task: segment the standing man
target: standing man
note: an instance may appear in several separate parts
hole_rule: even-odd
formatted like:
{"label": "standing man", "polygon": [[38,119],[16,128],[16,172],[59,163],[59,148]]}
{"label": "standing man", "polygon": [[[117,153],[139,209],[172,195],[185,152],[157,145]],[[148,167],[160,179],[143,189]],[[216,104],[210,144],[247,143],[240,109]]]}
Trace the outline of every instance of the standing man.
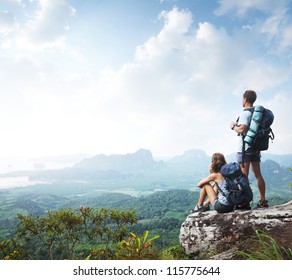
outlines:
{"label": "standing man", "polygon": [[[260,151],[254,150],[245,142],[245,152],[243,153],[243,136],[248,131],[252,115],[251,109],[257,97],[256,92],[252,90],[246,90],[244,94],[243,93],[242,106],[244,107],[244,111],[240,115],[237,121],[230,124],[231,129],[235,131],[238,135],[240,139],[239,148],[237,154],[237,160],[241,167],[243,173],[248,177],[250,165],[255,176],[257,183],[260,195],[260,200],[258,204],[257,203],[257,208],[268,208],[268,202],[265,198],[265,182],[260,169],[260,161],[261,156]],[[241,209],[250,209],[250,205],[242,205]],[[244,159],[243,155],[244,153]]]}

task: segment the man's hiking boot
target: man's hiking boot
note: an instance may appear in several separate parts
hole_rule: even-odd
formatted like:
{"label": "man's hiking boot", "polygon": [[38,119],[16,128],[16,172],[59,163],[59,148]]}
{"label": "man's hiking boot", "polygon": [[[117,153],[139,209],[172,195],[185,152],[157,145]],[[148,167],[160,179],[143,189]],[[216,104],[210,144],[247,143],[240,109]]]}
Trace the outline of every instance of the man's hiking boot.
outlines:
{"label": "man's hiking boot", "polygon": [[268,208],[269,207],[268,202],[267,200],[262,200],[264,201],[259,201],[259,202],[256,207],[257,208]]}
{"label": "man's hiking boot", "polygon": [[234,210],[251,210],[251,208],[250,203],[244,203],[240,205],[235,205]]}
{"label": "man's hiking boot", "polygon": [[190,214],[200,212],[205,212],[210,210],[210,206],[208,205],[201,205],[203,206],[196,205],[195,208],[193,208],[190,212]]}

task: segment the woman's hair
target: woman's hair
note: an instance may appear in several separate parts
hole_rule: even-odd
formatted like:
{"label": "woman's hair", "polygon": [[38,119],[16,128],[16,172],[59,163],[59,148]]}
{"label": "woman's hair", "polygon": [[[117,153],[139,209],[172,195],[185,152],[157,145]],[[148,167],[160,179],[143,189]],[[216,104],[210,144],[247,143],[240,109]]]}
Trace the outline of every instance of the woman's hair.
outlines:
{"label": "woman's hair", "polygon": [[220,171],[221,167],[227,163],[223,154],[219,153],[215,153],[212,155],[212,159],[210,167],[210,173],[216,173]]}

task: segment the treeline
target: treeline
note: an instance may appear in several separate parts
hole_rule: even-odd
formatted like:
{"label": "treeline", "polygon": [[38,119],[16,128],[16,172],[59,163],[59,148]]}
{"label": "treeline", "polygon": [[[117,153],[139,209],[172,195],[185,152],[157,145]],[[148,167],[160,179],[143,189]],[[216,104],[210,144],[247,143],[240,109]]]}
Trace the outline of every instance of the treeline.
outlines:
{"label": "treeline", "polygon": [[105,194],[93,197],[76,197],[69,199],[54,195],[30,194],[15,196],[6,199],[8,202],[5,207],[5,200],[0,207],[4,207],[6,212],[2,209],[3,214],[0,220],[0,241],[13,237],[17,230],[17,227],[19,214],[35,217],[40,217],[45,216],[49,212],[57,211],[61,209],[79,209],[81,205],[84,207],[90,207],[96,209],[102,208],[129,211],[134,210],[137,217],[137,222],[133,225],[129,225],[129,230],[141,235],[146,231],[156,233],[162,236],[156,242],[157,247],[162,249],[170,246],[174,246],[178,244],[178,237],[181,224],[198,198],[198,193],[185,190],[169,190],[142,197],[134,197],[129,195],[113,193]]}
{"label": "treeline", "polygon": [[115,258],[118,253],[117,244],[127,235],[127,226],[137,222],[137,218],[133,211],[123,211],[111,210],[103,208],[97,210],[87,207],[80,207],[79,210],[66,209],[50,212],[46,215],[33,217],[32,215],[26,215],[18,214],[19,223],[14,237],[0,242],[0,259],[7,259],[80,259],[90,258],[93,253],[101,259]]}
{"label": "treeline", "polygon": [[[161,237],[157,234],[150,236],[148,230],[144,230],[140,235],[130,230],[130,227],[138,223],[138,219],[133,210],[128,211],[103,208],[96,210],[92,208],[82,206],[78,209],[74,210],[70,209],[66,209],[50,212],[46,215],[33,217],[32,215],[17,215],[19,220],[15,234],[11,239],[0,240],[0,259],[9,260],[39,260],[48,259],[52,260],[67,259],[107,260],[126,259],[187,259],[187,257],[183,252],[182,248],[175,247],[163,249],[153,245],[154,241]],[[175,223],[167,227],[179,226]],[[168,226],[162,223],[161,226]]]}
{"label": "treeline", "polygon": [[[178,238],[181,224],[197,201],[199,193],[186,190],[169,190],[139,197],[134,197],[126,194],[114,193],[92,196],[61,196],[49,194],[23,192],[5,192],[0,198],[0,226],[1,258],[47,259],[54,258],[60,259],[67,258],[79,258],[83,259],[87,257],[102,258],[102,252],[109,254],[108,250],[115,253],[106,258],[121,258],[120,243],[130,238],[129,244],[148,231],[150,239],[156,235],[161,236],[155,239],[156,252],[164,252],[169,248],[177,246],[179,249]],[[79,209],[89,209],[96,214],[102,209],[106,209],[109,216],[112,210],[116,213],[131,213],[135,219],[131,222],[125,224],[121,234],[114,233],[121,224],[115,225],[115,220],[108,216],[104,215],[103,227],[96,229],[96,233],[101,239],[97,242],[97,238],[90,238],[81,221],[84,223],[84,213]],[[60,230],[70,226],[70,218],[72,224],[81,222],[78,238],[73,235],[79,230],[70,231],[66,233],[72,240],[74,247],[74,253],[69,254],[69,249],[64,247],[64,235]],[[290,201],[291,197],[287,196],[287,200],[277,196],[277,193],[273,193],[268,196],[270,206]],[[61,228],[55,228],[59,233],[54,236],[56,240],[49,239],[49,233],[46,237],[39,235],[35,235],[35,232],[45,232],[59,226]],[[52,244],[53,256],[49,250],[49,244]],[[130,232],[135,233],[136,237],[132,236]],[[89,215],[94,221],[93,214]],[[93,225],[92,221],[86,223]],[[106,244],[104,237],[108,242]]]}

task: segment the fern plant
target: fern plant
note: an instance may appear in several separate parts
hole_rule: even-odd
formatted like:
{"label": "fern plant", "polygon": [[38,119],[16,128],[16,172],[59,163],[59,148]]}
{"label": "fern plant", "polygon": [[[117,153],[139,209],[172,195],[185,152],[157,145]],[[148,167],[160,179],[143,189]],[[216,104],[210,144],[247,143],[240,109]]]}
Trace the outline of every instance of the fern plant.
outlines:
{"label": "fern plant", "polygon": [[121,241],[119,245],[120,247],[119,258],[124,259],[133,259],[137,260],[142,259],[156,259],[157,257],[157,253],[150,249],[152,249],[152,242],[156,239],[160,237],[159,235],[155,235],[154,237],[150,238],[148,238],[149,232],[146,230],[140,238],[136,233],[130,232],[131,236],[125,240]]}

